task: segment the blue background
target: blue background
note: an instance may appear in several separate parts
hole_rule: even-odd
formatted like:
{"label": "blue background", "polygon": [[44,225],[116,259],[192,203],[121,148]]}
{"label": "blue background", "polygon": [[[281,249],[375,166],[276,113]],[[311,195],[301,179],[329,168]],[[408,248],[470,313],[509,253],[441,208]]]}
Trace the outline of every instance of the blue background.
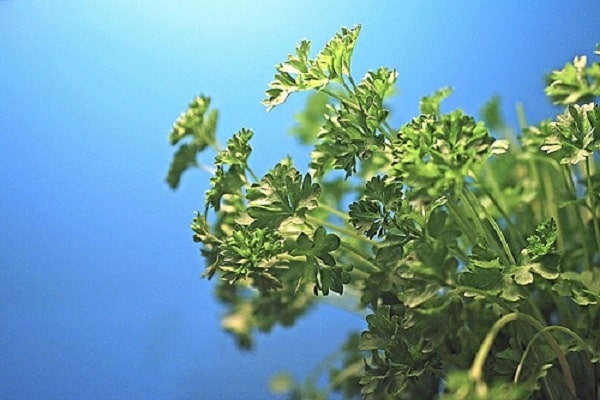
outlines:
{"label": "blue background", "polygon": [[272,374],[284,368],[300,379],[308,374],[312,365],[338,347],[350,329],[364,329],[364,319],[324,304],[299,322],[294,329],[275,329],[271,335],[259,337],[255,353],[239,353],[230,337],[219,331],[220,306],[212,300],[212,284],[199,278],[203,265],[188,227],[194,210],[201,209],[209,175],[202,171],[185,174],[181,188],[174,194],[163,180],[174,148],[168,147],[167,132],[195,94],[207,93],[222,113],[218,131],[222,142],[241,127],[254,128],[255,169],[261,173],[287,154],[299,155],[299,147],[286,133],[304,99],[297,98],[267,114],[260,104],[276,63],[283,61],[302,38],[312,39],[315,52],[342,26],[363,25],[353,64],[354,77],[361,78],[367,69],[384,65],[399,69],[399,95],[393,100],[394,122],[398,125],[416,114],[419,98],[442,86],[452,85],[456,90],[444,108],[460,107],[474,114],[494,94],[501,94],[506,118],[515,122],[515,103],[521,100],[532,124],[556,112],[543,95],[543,75],[579,54],[590,54],[600,38],[600,1],[547,2],[321,1],[34,1],[0,0],[0,399],[271,399],[266,382]]}

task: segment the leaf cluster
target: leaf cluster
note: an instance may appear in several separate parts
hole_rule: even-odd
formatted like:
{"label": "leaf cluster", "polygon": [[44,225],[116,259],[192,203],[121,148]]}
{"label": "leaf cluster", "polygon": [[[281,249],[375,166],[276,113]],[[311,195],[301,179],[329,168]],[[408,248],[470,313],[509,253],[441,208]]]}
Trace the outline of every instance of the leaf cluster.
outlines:
{"label": "leaf cluster", "polygon": [[442,398],[452,399],[597,398],[599,390],[600,333],[600,178],[597,168],[600,133],[600,107],[594,102],[600,91],[599,62],[588,66],[584,55],[549,75],[546,93],[552,101],[566,107],[555,119],[521,127],[517,135],[503,121],[498,97],[484,106],[482,119],[459,110],[441,112],[441,102],[453,92],[447,86],[421,99],[418,115],[396,127],[391,125],[389,103],[398,75],[394,69],[383,67],[368,71],[361,80],[354,80],[350,63],[361,28],[342,29],[312,58],[310,41],[301,41],[294,54],[278,65],[263,102],[268,110],[283,104],[295,92],[311,92],[305,111],[296,115],[297,124],[291,131],[312,155],[306,173],[285,158],[260,178],[250,168],[252,130],[244,128],[232,136],[222,150],[215,142],[216,111],[209,109],[210,98],[198,96],[176,123],[169,138],[174,146],[187,137],[175,154],[166,182],[176,188],[184,170],[198,165],[197,154],[211,148],[215,153],[210,187],[205,194],[205,209],[192,220],[193,239],[201,244],[207,278],[218,277],[216,297],[226,305],[223,328],[234,335],[242,348],[250,348],[255,331],[269,332],[276,325],[292,326],[318,299],[342,295],[360,313],[368,313],[364,332],[350,334],[347,342],[329,362],[329,382],[327,389],[317,386],[317,375],[300,385],[283,374],[273,381],[273,388],[294,398],[326,398],[329,392],[340,392],[345,398],[386,399]]}

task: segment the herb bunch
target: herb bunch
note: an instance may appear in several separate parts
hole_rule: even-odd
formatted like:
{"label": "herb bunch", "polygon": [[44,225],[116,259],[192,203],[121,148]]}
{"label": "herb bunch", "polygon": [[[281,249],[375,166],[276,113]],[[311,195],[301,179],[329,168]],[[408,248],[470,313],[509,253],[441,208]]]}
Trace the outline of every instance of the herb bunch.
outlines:
{"label": "herb bunch", "polygon": [[596,171],[600,138],[600,107],[594,102],[600,94],[600,62],[588,67],[585,55],[549,74],[546,93],[553,103],[566,107],[561,115],[532,127],[522,120],[517,141],[493,137],[510,131],[500,115],[498,98],[484,105],[481,120],[457,110],[442,114],[440,104],[452,91],[445,87],[420,101],[420,114],[400,127],[391,127],[387,101],[394,92],[398,72],[384,67],[370,71],[358,82],[351,74],[351,61],[361,26],[339,31],[314,58],[310,55],[311,42],[304,40],[277,68],[263,103],[269,111],[297,92],[310,92],[306,108],[299,116],[292,132],[311,151],[311,162],[304,173],[287,156],[260,178],[250,167],[252,129],[242,128],[221,148],[216,138],[217,113],[206,96],[198,96],[176,122],[169,136],[171,145],[178,145],[166,181],[174,189],[187,169],[200,166],[198,155],[208,149],[215,151],[214,172],[205,195],[205,209],[197,213],[190,227],[206,261],[205,278],[219,277],[215,296],[228,307],[222,326],[235,336],[241,348],[251,348],[253,332],[270,330],[277,324],[290,326],[321,298],[335,293],[355,299],[358,312],[368,311],[366,332],[351,334],[329,371],[329,388],[317,388],[311,380],[304,385],[288,382],[282,386],[294,398],[325,398],[333,390],[348,398],[383,399],[597,399],[599,390],[600,324],[600,172]]}

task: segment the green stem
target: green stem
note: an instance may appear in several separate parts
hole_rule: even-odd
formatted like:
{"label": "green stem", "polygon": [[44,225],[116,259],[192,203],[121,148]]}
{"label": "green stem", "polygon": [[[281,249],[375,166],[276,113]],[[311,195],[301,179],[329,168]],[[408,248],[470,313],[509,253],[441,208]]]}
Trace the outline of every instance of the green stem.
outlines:
{"label": "green stem", "polygon": [[549,217],[553,217],[558,225],[557,236],[558,248],[565,248],[569,240],[565,234],[568,230],[562,217],[554,194],[563,191],[555,187],[555,179],[553,179],[553,174],[541,171],[539,167],[544,166],[544,169],[549,168],[555,170],[557,174],[560,174],[560,167],[550,158],[546,157],[530,158],[529,165],[539,185],[538,197],[542,197],[538,199],[539,207],[534,207],[534,210],[536,223],[539,223]]}
{"label": "green stem", "polygon": [[[501,203],[503,196],[494,172],[486,173],[486,183],[490,183],[491,189],[489,189],[484,185],[479,182],[479,186],[485,195],[487,195],[492,203],[506,222],[509,230],[511,233],[510,237],[516,241],[518,246],[523,247],[527,246],[519,232],[519,228],[514,224],[509,215],[505,212],[504,207]],[[488,164],[486,164],[485,168],[490,169]]]}
{"label": "green stem", "polygon": [[345,213],[341,211],[336,208],[329,205],[320,203],[319,207],[331,214],[341,219],[345,222],[347,222],[348,218],[348,214]]}
{"label": "green stem", "polygon": [[[571,171],[568,166],[565,165],[563,169],[566,183],[568,191],[571,195],[571,200],[577,200],[577,193],[575,185]],[[593,266],[591,262],[591,254],[590,245],[587,240],[583,239],[582,242],[582,246],[584,253],[584,261],[586,266],[588,270],[592,270]],[[580,230],[579,234],[585,231],[585,222],[582,214],[581,207],[577,206],[576,213],[579,224]]]}
{"label": "green stem", "polygon": [[511,266],[517,264],[503,232],[493,217],[488,213],[486,209],[481,206],[472,192],[468,191],[467,190],[466,194],[469,199],[470,203],[476,211],[482,212],[488,222],[492,227],[501,243],[504,252]]}
{"label": "green stem", "polygon": [[586,170],[587,190],[588,200],[591,213],[594,231],[596,246],[596,251],[600,250],[600,227],[598,221],[596,217],[596,202],[594,194],[592,190],[592,184],[591,177],[593,173],[592,157],[588,157],[586,161]]}
{"label": "green stem", "polygon": [[490,215],[477,201],[474,195],[468,190],[465,189],[460,192],[459,197],[465,205],[466,210],[470,215],[479,231],[486,237],[490,245],[496,244],[496,240],[489,230],[484,227],[479,216],[481,212],[487,221],[495,232],[497,237],[501,244],[503,252],[500,255],[504,262],[510,265],[516,265],[516,262],[510,248],[502,231],[494,219]]}
{"label": "green stem", "polygon": [[351,84],[354,91],[358,90],[357,89],[357,86],[354,80],[350,74],[348,75],[348,79]]}
{"label": "green stem", "polygon": [[516,109],[519,126],[520,130],[522,131],[528,127],[528,125],[522,103],[518,102],[516,105]]}
{"label": "green stem", "polygon": [[459,229],[462,233],[466,235],[470,243],[475,245],[477,237],[475,233],[468,222],[467,218],[453,199],[448,199],[447,205],[449,212],[456,223],[459,227]]}
{"label": "green stem", "polygon": [[494,341],[499,332],[509,323],[518,319],[530,324],[543,335],[555,354],[561,367],[567,386],[572,395],[575,396],[575,386],[570,368],[566,359],[564,353],[554,338],[546,331],[544,326],[539,321],[527,314],[514,312],[506,315],[497,320],[488,332],[477,353],[468,374],[477,384],[477,388],[478,392],[484,392],[486,387],[483,381],[483,370],[487,356],[491,350]]}
{"label": "green stem", "polygon": [[341,226],[319,218],[310,215],[306,215],[306,219],[307,221],[316,225],[320,225],[328,228],[338,233],[348,236],[361,242],[368,245],[374,245],[378,243],[362,235],[359,235],[355,230]]}
{"label": "green stem", "polygon": [[[306,217],[308,222],[328,228],[338,233],[345,235],[349,238],[356,240],[361,243],[372,246],[378,243],[362,235],[357,234],[355,230],[348,228],[308,215]],[[350,256],[356,259],[361,264],[367,267],[369,271],[379,271],[379,267],[370,259],[347,240],[342,240],[340,246],[350,252]],[[332,208],[331,208],[331,211],[338,211]],[[343,213],[342,216],[346,217]]]}
{"label": "green stem", "polygon": [[255,182],[259,182],[260,180],[256,174],[254,172],[249,166],[246,166],[246,170],[251,176],[254,180]]}
{"label": "green stem", "polygon": [[368,267],[370,271],[375,272],[380,270],[380,268],[375,264],[367,257],[360,252],[351,245],[344,242],[341,242],[341,247],[342,247],[350,252],[352,256],[356,257],[362,264]]}
{"label": "green stem", "polygon": [[[518,382],[522,369],[526,359],[529,353],[533,348],[534,343],[539,337],[544,336],[546,339],[550,332],[551,331],[556,331],[564,333],[570,336],[575,339],[578,344],[590,354],[591,354],[590,350],[585,342],[581,337],[571,330],[565,327],[561,326],[547,326],[537,332],[529,342],[527,345],[515,372],[515,375],[513,380],[514,384]],[[561,366],[562,369],[562,363]]]}

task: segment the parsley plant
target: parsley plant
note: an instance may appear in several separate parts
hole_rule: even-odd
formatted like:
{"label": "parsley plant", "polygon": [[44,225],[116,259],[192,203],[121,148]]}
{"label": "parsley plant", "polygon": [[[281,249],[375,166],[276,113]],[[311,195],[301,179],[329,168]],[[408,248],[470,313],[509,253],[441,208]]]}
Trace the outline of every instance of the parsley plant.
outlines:
{"label": "parsley plant", "polygon": [[582,56],[549,75],[546,93],[551,101],[566,108],[556,118],[532,127],[523,122],[516,140],[499,139],[491,135],[509,132],[499,112],[498,98],[483,106],[481,120],[457,110],[442,114],[440,104],[452,91],[445,87],[420,101],[420,114],[400,127],[392,126],[386,102],[395,89],[397,71],[384,67],[370,71],[359,81],[353,77],[350,64],[361,26],[339,31],[314,58],[310,55],[310,41],[304,41],[278,66],[263,103],[268,110],[280,106],[298,91],[312,94],[291,133],[310,149],[311,161],[305,172],[286,157],[260,178],[249,165],[253,131],[243,128],[220,148],[215,133],[218,115],[207,96],[197,96],[176,122],[169,137],[172,145],[178,145],[166,181],[176,189],[185,170],[201,165],[197,156],[208,149],[214,151],[214,173],[205,196],[205,207],[192,221],[193,239],[201,244],[206,264],[205,277],[218,277],[217,296],[229,309],[222,322],[243,349],[251,347],[253,332],[270,330],[275,324],[292,325],[319,299],[334,293],[355,298],[359,311],[366,312],[367,331],[349,336],[330,372],[328,388],[317,388],[311,380],[302,385],[279,377],[272,386],[293,398],[324,398],[334,390],[347,398],[384,399],[598,399],[600,380],[600,175],[597,165],[600,136],[600,106],[593,102],[600,96],[600,65]]}

